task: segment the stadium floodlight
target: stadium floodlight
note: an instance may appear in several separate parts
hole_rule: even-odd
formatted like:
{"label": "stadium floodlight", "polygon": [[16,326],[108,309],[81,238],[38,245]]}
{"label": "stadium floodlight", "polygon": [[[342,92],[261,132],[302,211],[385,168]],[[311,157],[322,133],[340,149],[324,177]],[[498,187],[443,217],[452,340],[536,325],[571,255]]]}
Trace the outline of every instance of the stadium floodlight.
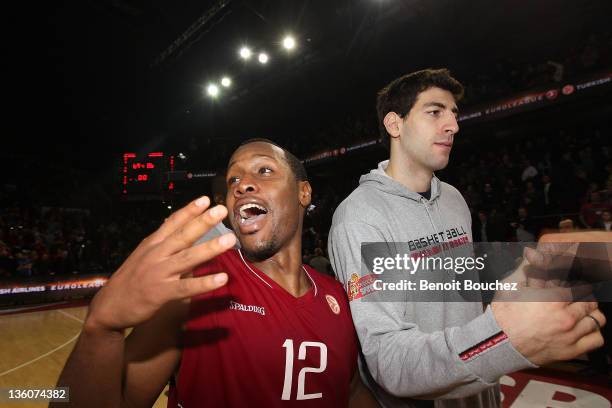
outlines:
{"label": "stadium floodlight", "polygon": [[248,47],[244,46],[240,49],[239,53],[240,57],[245,60],[249,60],[251,58],[252,54],[252,52]]}
{"label": "stadium floodlight", "polygon": [[217,85],[213,84],[209,84],[207,88],[207,92],[209,96],[213,97],[213,98],[218,96],[219,93],[219,89]]}
{"label": "stadium floodlight", "polygon": [[266,64],[267,63],[269,58],[267,54],[262,52],[263,53],[260,53],[258,57],[258,61],[262,64]]}
{"label": "stadium floodlight", "polygon": [[224,76],[221,80],[221,85],[227,88],[228,87],[230,86],[232,82],[230,78],[226,76]]}
{"label": "stadium floodlight", "polygon": [[295,48],[296,44],[295,39],[291,36],[287,36],[283,39],[282,43],[283,47],[287,50],[292,50]]}

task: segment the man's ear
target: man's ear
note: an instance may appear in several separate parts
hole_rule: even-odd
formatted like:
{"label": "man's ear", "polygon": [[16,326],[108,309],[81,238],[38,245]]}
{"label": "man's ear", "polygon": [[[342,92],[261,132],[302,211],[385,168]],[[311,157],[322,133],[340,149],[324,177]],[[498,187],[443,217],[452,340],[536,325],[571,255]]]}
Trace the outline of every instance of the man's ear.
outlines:
{"label": "man's ear", "polygon": [[307,181],[300,181],[299,184],[299,200],[302,207],[306,208],[310,205],[312,197],[312,189],[310,183]]}
{"label": "man's ear", "polygon": [[402,119],[397,113],[393,112],[388,112],[383,119],[383,123],[388,134],[393,138],[398,138],[400,135],[400,130]]}

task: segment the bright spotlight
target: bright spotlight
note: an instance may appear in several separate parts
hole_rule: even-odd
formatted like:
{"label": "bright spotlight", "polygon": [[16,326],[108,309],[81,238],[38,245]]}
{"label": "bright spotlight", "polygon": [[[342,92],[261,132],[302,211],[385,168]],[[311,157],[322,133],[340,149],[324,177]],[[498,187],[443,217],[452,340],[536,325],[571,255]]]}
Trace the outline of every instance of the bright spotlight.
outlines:
{"label": "bright spotlight", "polygon": [[247,47],[245,46],[241,48],[239,52],[241,58],[242,58],[245,60],[247,60],[251,58],[252,54],[252,51]]}
{"label": "bright spotlight", "polygon": [[290,36],[286,36],[283,40],[282,43],[283,47],[288,50],[291,50],[295,48],[296,44],[295,40],[294,38]]}
{"label": "bright spotlight", "polygon": [[230,86],[232,82],[230,78],[228,77],[223,77],[221,80],[221,85],[225,87],[229,87]]}
{"label": "bright spotlight", "polygon": [[269,58],[267,54],[265,53],[260,53],[258,57],[258,61],[262,64],[266,64],[267,63]]}
{"label": "bright spotlight", "polygon": [[209,84],[207,88],[207,92],[209,96],[214,97],[218,96],[219,92],[219,89],[217,85],[213,84]]}

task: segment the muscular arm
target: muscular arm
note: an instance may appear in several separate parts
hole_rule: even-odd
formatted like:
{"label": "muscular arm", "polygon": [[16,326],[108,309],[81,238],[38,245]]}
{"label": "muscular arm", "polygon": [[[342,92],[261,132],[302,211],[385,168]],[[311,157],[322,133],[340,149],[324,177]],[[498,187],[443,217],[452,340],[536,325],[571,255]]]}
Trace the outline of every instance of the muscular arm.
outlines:
{"label": "muscular arm", "polygon": [[[234,245],[236,237],[226,235],[193,247],[193,243],[228,213],[223,206],[207,211],[209,200],[205,197],[193,202],[175,213],[155,232],[144,240],[113,275],[92,301],[81,335],[70,356],[58,381],[58,385],[70,387],[70,407],[130,407],[151,406],[178,363],[180,358],[179,339],[181,328],[188,312],[189,298],[215,289],[227,283],[227,274],[221,273],[194,278],[189,275],[195,267],[213,258]],[[135,327],[128,339],[124,337],[125,329]],[[51,407],[65,407],[65,404],[52,404]]]}
{"label": "muscular arm", "polygon": [[[96,326],[87,320],[73,352],[69,358],[58,382],[58,386],[70,386],[70,406],[107,407],[148,407],[152,406],[180,361],[180,329],[188,311],[188,303],[184,301],[174,301],[163,307],[153,318],[134,329],[126,339],[122,331],[110,331]],[[50,407],[66,407],[65,403],[52,403]]]}
{"label": "muscular arm", "polygon": [[189,302],[185,301],[178,301],[170,304],[151,320],[134,329],[127,338],[125,344],[125,357],[123,387],[123,395],[124,405],[128,407],[151,407],[180,363],[181,351],[180,336],[183,322],[188,318]]}

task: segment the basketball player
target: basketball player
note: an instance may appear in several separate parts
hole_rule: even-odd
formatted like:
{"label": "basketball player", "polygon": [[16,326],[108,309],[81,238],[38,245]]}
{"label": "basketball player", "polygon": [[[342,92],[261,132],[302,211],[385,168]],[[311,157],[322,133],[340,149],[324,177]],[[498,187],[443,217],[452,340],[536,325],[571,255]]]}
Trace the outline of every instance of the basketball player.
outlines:
{"label": "basketball player", "polygon": [[361,276],[361,244],[376,242],[417,243],[419,252],[441,247],[453,240],[454,244],[471,243],[471,216],[465,201],[457,189],[437,179],[433,173],[447,165],[455,136],[459,130],[456,104],[463,94],[463,87],[445,69],[420,71],[395,79],[378,94],[377,109],[383,137],[390,143],[390,159],[382,162],[368,174],[361,177],[360,184],[336,210],[329,237],[329,253],[334,270],[349,292],[350,306],[365,362],[364,377],[385,407],[496,407],[501,405],[498,382],[501,375],[559,360],[570,359],[600,346],[603,340],[598,328],[606,322],[595,302],[572,303],[566,302],[542,303],[495,302],[484,310],[480,302],[435,302],[413,301],[413,292],[405,291],[404,301],[371,301],[371,292],[358,290],[368,282],[368,276]]}
{"label": "basketball player", "polygon": [[[69,386],[71,405],[81,407],[150,407],[178,367],[177,383],[168,402],[173,407],[319,407],[372,406],[377,403],[360,383],[356,368],[357,352],[356,338],[343,288],[335,281],[301,264],[302,216],[311,199],[311,188],[302,165],[292,154],[269,142],[256,140],[240,146],[232,156],[227,170],[229,219],[243,249],[231,249],[236,239],[233,234],[227,234],[196,246],[191,246],[204,232],[220,222],[228,213],[225,207],[217,206],[207,210],[209,198],[200,198],[174,214],[155,232],[144,240],[93,299],[80,337],[58,382],[59,386]],[[124,330],[134,326],[135,330],[124,340]]]}

